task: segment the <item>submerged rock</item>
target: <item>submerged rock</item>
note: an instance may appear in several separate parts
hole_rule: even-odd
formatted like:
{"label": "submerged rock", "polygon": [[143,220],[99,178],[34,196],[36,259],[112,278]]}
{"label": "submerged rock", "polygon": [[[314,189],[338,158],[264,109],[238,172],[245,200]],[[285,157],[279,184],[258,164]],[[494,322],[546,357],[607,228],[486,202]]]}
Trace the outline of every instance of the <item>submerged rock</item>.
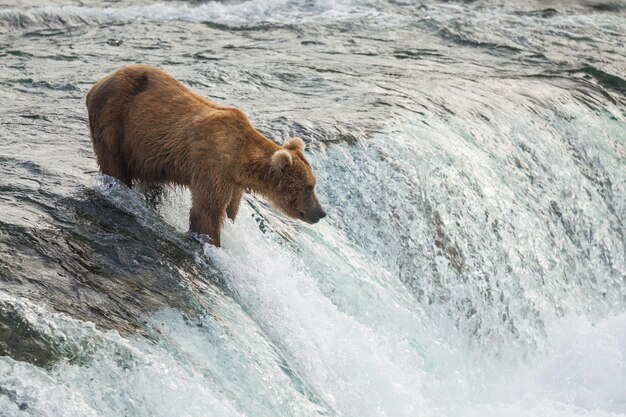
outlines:
{"label": "submerged rock", "polygon": [[0,356],[9,356],[18,361],[25,361],[38,366],[47,366],[51,364],[59,354],[59,350],[57,344],[46,335],[35,328],[32,324],[19,314],[15,306],[5,302],[0,302]]}
{"label": "submerged rock", "polygon": [[[94,323],[98,328],[115,330],[121,334],[138,334],[151,337],[144,324],[150,314],[160,309],[170,307],[193,319],[210,312],[210,306],[200,305],[193,292],[202,291],[213,284],[210,277],[217,276],[217,272],[201,254],[202,246],[165,224],[155,212],[145,207],[141,213],[132,213],[114,205],[101,195],[89,190],[83,198],[63,198],[51,204],[47,193],[37,191],[30,194],[30,200],[41,204],[41,209],[55,217],[57,228],[39,228],[0,222],[0,281],[3,290],[13,298],[22,298],[81,321]],[[39,331],[9,303],[1,303],[0,308],[0,354],[41,366],[48,366],[61,356],[72,357],[72,349]]]}

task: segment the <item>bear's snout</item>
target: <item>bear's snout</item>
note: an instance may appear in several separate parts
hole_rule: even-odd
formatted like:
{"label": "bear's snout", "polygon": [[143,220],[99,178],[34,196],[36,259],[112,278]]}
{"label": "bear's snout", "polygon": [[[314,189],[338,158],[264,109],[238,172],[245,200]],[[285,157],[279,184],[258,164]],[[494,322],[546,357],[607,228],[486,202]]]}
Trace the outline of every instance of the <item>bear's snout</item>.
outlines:
{"label": "bear's snout", "polygon": [[325,217],[326,217],[326,213],[321,207],[317,207],[317,208],[310,210],[306,212],[302,213],[302,219],[308,223],[313,224],[317,223],[321,219]]}

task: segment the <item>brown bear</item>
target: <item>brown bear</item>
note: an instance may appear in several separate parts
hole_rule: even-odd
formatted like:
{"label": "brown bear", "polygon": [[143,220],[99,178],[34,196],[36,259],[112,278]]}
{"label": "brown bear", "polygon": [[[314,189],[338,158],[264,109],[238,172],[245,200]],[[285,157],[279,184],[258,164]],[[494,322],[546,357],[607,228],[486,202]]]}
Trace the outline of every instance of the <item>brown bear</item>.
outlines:
{"label": "brown bear", "polygon": [[315,193],[316,178],[309,163],[304,156],[304,142],[298,138],[291,138],[281,147],[258,132],[240,110],[215,103],[197,94],[160,69],[144,65],[131,65],[120,69],[98,81],[87,94],[86,101],[93,147],[101,171],[118,179],[131,188],[134,179],[149,183],[172,183],[188,186],[192,194],[192,206],[190,214],[190,231],[208,235],[214,245],[220,246],[220,232],[225,216],[235,220],[244,191],[248,190],[263,195],[289,216],[312,224],[317,222],[326,215]]}

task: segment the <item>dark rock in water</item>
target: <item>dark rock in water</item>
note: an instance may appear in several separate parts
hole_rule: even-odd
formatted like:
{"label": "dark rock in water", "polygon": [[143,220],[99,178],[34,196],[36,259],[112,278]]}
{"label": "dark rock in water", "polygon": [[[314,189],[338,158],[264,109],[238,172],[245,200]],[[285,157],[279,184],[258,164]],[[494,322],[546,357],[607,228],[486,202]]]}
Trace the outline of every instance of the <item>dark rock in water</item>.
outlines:
{"label": "dark rock in water", "polygon": [[301,44],[304,45],[324,45],[324,43],[318,41],[312,40],[304,40],[306,41],[301,41]]}
{"label": "dark rock in water", "polygon": [[[0,282],[4,290],[13,296],[30,300],[53,311],[58,311],[80,320],[91,322],[104,329],[113,329],[122,334],[140,334],[149,337],[144,326],[145,317],[156,310],[172,307],[191,319],[211,311],[211,306],[203,305],[191,294],[195,291],[202,291],[212,284],[205,279],[215,270],[202,255],[202,247],[162,222],[156,213],[146,208],[142,216],[155,216],[145,220],[151,227],[143,226],[137,217],[113,205],[100,195],[89,190],[83,199],[67,198],[58,200],[51,206],[38,191],[30,195],[33,202],[39,201],[62,227],[42,229],[0,222]],[[0,354],[41,366],[47,366],[62,357],[73,358],[75,349],[62,341],[56,341],[38,331],[10,304],[0,305]]]}
{"label": "dark rock in water", "polygon": [[[0,384],[0,395],[1,395],[7,398],[12,402],[18,405],[19,410],[24,411],[30,408],[27,403],[22,401],[18,397],[18,393],[14,390],[5,387]],[[6,414],[0,414],[0,416],[4,417]]]}
{"label": "dark rock in water", "polygon": [[113,46],[118,46],[122,45],[123,41],[124,40],[118,39],[108,39],[107,42],[108,45]]}
{"label": "dark rock in water", "polygon": [[59,353],[59,349],[55,342],[46,335],[33,328],[32,324],[30,323],[21,316],[14,306],[7,303],[0,303],[0,356],[9,356],[18,361],[25,361],[38,366],[48,366],[53,362]]}
{"label": "dark rock in water", "polygon": [[530,12],[524,11],[514,12],[514,14],[522,16],[530,16],[546,18],[550,18],[558,14],[559,13],[557,9],[551,8],[545,8],[547,9],[528,11]]}
{"label": "dark rock in water", "polygon": [[590,1],[585,3],[584,4],[594,10],[599,11],[610,12],[614,12],[626,9],[626,5],[622,2],[618,1],[610,2],[599,2],[595,1],[595,2]]}
{"label": "dark rock in water", "polygon": [[541,11],[541,17],[545,18],[549,18],[554,16],[559,13],[558,12],[556,9],[550,8],[548,8]]}

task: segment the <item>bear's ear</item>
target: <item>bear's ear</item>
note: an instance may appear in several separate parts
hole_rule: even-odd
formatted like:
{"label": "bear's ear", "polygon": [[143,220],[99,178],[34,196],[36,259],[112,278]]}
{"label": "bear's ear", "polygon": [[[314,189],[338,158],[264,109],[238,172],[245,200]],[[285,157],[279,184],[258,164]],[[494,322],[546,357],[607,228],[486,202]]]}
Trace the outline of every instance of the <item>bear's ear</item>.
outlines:
{"label": "bear's ear", "polygon": [[288,150],[284,149],[280,149],[273,154],[271,158],[271,168],[277,171],[282,171],[286,166],[291,165],[293,161],[292,156]]}
{"label": "bear's ear", "polygon": [[293,137],[286,142],[284,146],[287,149],[304,151],[305,147],[305,143],[302,139],[297,137]]}

